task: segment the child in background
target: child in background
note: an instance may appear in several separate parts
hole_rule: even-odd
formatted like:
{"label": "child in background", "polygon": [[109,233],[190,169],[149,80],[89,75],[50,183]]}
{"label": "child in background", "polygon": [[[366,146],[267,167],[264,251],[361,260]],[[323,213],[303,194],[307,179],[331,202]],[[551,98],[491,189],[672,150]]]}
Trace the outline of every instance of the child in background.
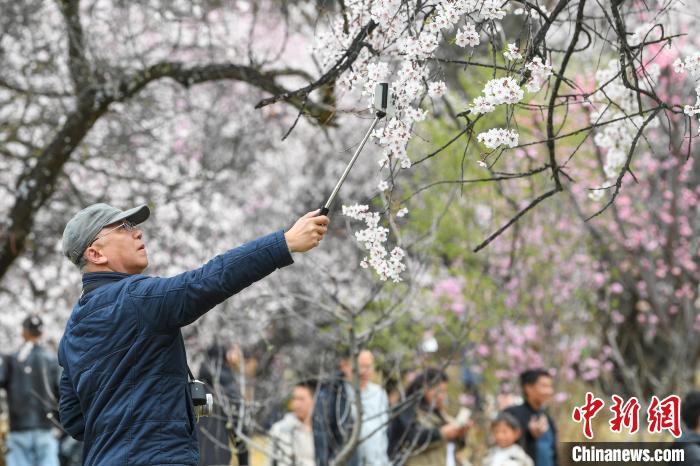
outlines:
{"label": "child in background", "polygon": [[517,442],[521,436],[522,432],[517,419],[509,413],[501,412],[491,424],[491,434],[496,445],[490,449],[483,463],[484,466],[534,466],[534,462],[527,454]]}

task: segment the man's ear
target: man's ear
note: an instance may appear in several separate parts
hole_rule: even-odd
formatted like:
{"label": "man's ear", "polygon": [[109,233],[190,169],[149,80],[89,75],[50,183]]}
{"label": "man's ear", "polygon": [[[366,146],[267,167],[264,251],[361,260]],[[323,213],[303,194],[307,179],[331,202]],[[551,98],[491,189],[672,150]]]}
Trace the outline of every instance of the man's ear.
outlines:
{"label": "man's ear", "polygon": [[84,255],[86,259],[88,264],[92,263],[98,265],[105,265],[108,261],[107,257],[97,248],[93,246],[91,246],[85,251]]}

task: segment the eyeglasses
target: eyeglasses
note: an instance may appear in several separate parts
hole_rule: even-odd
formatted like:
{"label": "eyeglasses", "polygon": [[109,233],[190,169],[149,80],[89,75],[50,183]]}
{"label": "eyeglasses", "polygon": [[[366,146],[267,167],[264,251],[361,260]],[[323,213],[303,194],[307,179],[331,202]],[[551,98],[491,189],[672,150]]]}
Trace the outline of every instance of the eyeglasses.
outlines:
{"label": "eyeglasses", "polygon": [[88,247],[92,246],[94,242],[118,230],[123,228],[127,232],[133,231],[136,227],[136,225],[129,221],[123,221],[122,223],[115,227],[109,230],[103,234],[96,237],[89,243]]}

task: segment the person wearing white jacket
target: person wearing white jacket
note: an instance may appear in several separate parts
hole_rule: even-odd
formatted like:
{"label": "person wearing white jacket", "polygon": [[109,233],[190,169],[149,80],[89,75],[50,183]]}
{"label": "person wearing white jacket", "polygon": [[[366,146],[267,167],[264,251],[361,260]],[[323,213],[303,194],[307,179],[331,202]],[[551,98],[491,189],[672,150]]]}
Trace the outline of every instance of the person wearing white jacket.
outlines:
{"label": "person wearing white jacket", "polygon": [[269,433],[272,457],[268,457],[267,466],[315,466],[314,443],[312,425],[312,414],[315,386],[314,382],[301,382],[294,386],[291,404],[292,412],[288,413],[279,421],[272,426]]}
{"label": "person wearing white jacket", "polygon": [[518,420],[510,414],[506,412],[501,412],[494,420],[491,425],[491,432],[495,445],[489,451],[483,462],[483,466],[534,466],[534,462],[525,451],[517,442],[522,434]]}
{"label": "person wearing white jacket", "polygon": [[387,395],[384,389],[371,381],[374,374],[374,358],[372,352],[368,350],[362,350],[358,355],[358,368],[362,407],[363,412],[360,439],[358,447],[359,466],[390,466],[388,455],[388,440],[387,431],[389,420],[389,413],[390,409]]}

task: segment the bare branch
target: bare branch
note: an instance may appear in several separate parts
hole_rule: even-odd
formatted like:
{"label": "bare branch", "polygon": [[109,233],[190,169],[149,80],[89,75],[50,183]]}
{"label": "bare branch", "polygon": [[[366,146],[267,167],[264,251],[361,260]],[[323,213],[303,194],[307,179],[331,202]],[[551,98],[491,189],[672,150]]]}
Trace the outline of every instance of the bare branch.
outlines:
{"label": "bare branch", "polygon": [[68,65],[76,94],[80,93],[87,85],[90,80],[91,72],[85,54],[85,47],[82,26],[80,20],[80,0],[59,0],[58,3],[66,24],[68,39]]}
{"label": "bare branch", "polygon": [[375,30],[378,24],[372,20],[367,25],[362,28],[346,51],[333,67],[314,82],[306,86],[295,91],[277,93],[272,97],[261,100],[256,106],[256,108],[261,108],[279,101],[297,99],[306,96],[313,91],[325,85],[333,82],[346,70],[350,68],[357,58],[360,51],[368,45],[364,43],[365,38]]}
{"label": "bare branch", "polygon": [[530,210],[543,201],[560,191],[561,191],[561,188],[555,188],[541,195],[535,199],[498,230],[492,234],[476,247],[472,252],[477,252],[486,247],[512,225],[514,224]]}

